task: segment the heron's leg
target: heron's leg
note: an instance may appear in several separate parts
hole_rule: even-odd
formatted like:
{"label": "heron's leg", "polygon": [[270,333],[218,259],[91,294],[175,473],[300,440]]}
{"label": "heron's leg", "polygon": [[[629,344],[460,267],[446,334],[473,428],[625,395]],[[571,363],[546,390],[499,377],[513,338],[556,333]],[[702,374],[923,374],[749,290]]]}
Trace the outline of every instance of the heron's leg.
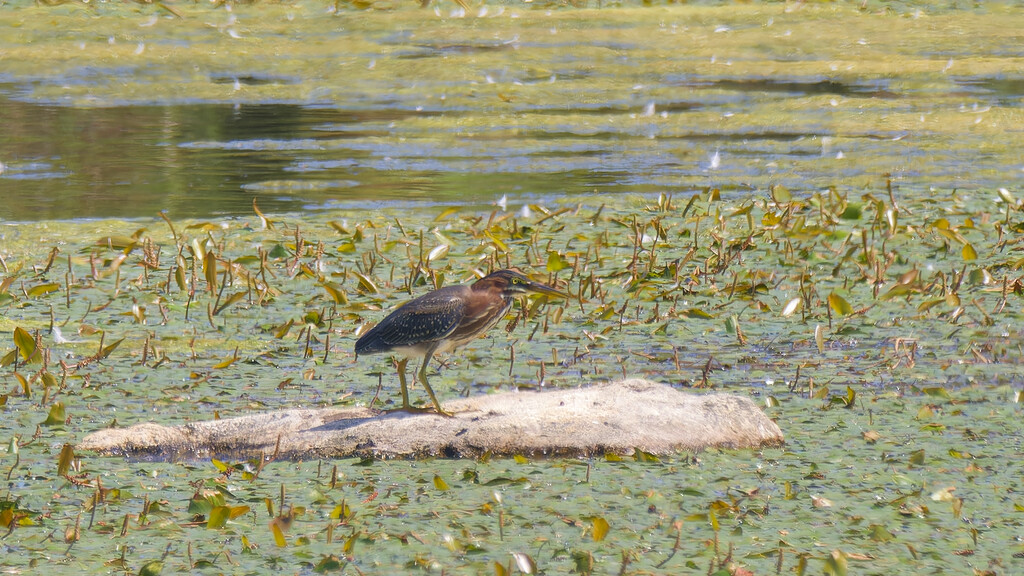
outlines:
{"label": "heron's leg", "polygon": [[452,416],[452,414],[447,412],[442,409],[434,393],[427,380],[427,369],[430,361],[437,346],[435,345],[429,349],[425,355],[419,371],[419,379],[430,398],[437,413],[444,416]]}
{"label": "heron's leg", "polygon": [[404,358],[401,360],[395,362],[399,378],[403,403],[401,408],[408,411],[411,407],[409,401],[406,374],[406,367],[408,362],[408,358]]}

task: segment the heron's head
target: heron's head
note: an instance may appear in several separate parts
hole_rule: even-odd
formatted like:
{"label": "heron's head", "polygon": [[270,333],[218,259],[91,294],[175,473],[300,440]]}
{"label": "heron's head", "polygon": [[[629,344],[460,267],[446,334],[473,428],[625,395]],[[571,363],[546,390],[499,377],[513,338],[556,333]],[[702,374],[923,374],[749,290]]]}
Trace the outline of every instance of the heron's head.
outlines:
{"label": "heron's head", "polygon": [[503,298],[512,298],[530,293],[534,293],[563,298],[569,298],[567,294],[541,283],[532,280],[519,271],[512,269],[503,269],[492,273],[478,281],[474,286],[482,284],[484,288],[500,291]]}

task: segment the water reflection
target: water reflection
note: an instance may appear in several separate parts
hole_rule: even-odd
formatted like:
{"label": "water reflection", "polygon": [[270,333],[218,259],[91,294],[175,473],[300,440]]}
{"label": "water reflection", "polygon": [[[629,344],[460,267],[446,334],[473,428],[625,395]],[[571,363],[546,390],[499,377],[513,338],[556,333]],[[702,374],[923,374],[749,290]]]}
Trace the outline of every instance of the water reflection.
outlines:
{"label": "water reflection", "polygon": [[[855,107],[808,106],[796,123],[750,124],[730,119],[818,97],[894,102],[882,112],[917,110],[923,123],[928,112],[882,80],[849,84],[823,78],[718,78],[668,75],[660,80],[679,89],[678,96],[658,102],[642,100],[632,93],[570,107],[540,103],[517,103],[516,113],[490,119],[488,109],[423,109],[385,100],[361,103],[358,109],[281,103],[236,105],[207,103],[83,108],[44,105],[0,97],[0,194],[0,221],[112,217],[153,217],[164,210],[173,218],[251,214],[254,197],[266,213],[340,206],[372,208],[382,202],[401,202],[488,205],[506,194],[511,200],[590,193],[690,193],[711,186],[748,195],[777,183],[795,190],[815,190],[860,177],[878,179],[888,170],[898,171],[906,183],[953,189],[969,177],[971,186],[1001,186],[1016,173],[1014,164],[998,154],[965,160],[962,149],[981,145],[967,133],[955,144],[921,129],[839,131],[834,114],[863,114]],[[1021,82],[1014,79],[961,77],[952,88],[978,99],[1020,106]],[[460,44],[432,50],[464,50]],[[289,82],[281,77],[250,81]]]}

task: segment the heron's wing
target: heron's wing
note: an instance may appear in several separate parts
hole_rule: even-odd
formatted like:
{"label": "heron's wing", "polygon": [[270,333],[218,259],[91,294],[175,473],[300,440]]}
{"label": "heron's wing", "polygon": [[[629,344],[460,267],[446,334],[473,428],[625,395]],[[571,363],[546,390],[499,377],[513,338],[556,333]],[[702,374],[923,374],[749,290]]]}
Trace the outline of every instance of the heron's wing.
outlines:
{"label": "heron's wing", "polygon": [[465,303],[457,291],[441,289],[413,300],[400,307],[363,336],[357,343],[357,350],[365,353],[428,344],[443,339],[454,331],[463,315]]}

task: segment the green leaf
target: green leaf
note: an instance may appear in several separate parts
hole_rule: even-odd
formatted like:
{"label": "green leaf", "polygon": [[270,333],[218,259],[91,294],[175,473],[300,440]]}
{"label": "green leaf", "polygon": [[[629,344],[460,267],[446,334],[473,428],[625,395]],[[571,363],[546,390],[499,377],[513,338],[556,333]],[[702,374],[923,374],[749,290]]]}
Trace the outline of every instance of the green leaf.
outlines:
{"label": "green leaf", "polygon": [[824,573],[829,576],[846,576],[848,572],[847,561],[847,555],[843,552],[839,550],[833,550],[830,556],[825,560]]}
{"label": "green leaf", "polygon": [[220,505],[212,508],[209,514],[207,524],[207,529],[214,529],[223,527],[230,520],[250,512],[249,506],[242,505],[240,506],[232,506]]}
{"label": "green leaf", "polygon": [[840,216],[841,219],[848,220],[859,220],[862,216],[862,211],[863,207],[859,204],[854,204],[852,203],[847,205],[844,211]]}
{"label": "green leaf", "polygon": [[320,574],[329,572],[340,571],[345,567],[335,555],[323,556],[320,561],[313,567],[313,572]]}
{"label": "green leaf", "polygon": [[547,255],[548,257],[546,267],[546,271],[553,273],[560,271],[568,267],[569,265],[561,255],[556,251],[548,251]]}
{"label": "green leaf", "polygon": [[215,529],[223,527],[227,522],[229,515],[229,506],[218,506],[211,509],[208,516],[207,525],[207,529]]}
{"label": "green leaf", "polygon": [[712,319],[715,317],[713,315],[703,310],[695,308],[690,308],[679,313],[681,317],[689,318]]}
{"label": "green leaf", "polygon": [[142,567],[139,571],[138,576],[159,576],[162,571],[163,567],[163,562],[156,560],[157,561],[152,561],[142,566]]}
{"label": "green leaf", "polygon": [[122,338],[103,348],[98,355],[98,358],[102,359],[108,357],[110,353],[118,347],[124,340],[124,338]]}
{"label": "green leaf", "polygon": [[828,297],[828,304],[833,311],[840,316],[847,316],[853,313],[853,308],[844,298],[835,292],[832,292]]}
{"label": "green leaf", "polygon": [[965,243],[962,248],[962,256],[965,261],[972,261],[977,259],[977,254],[973,246],[969,243]]}
{"label": "green leaf", "polygon": [[64,425],[66,421],[66,415],[65,408],[62,402],[55,402],[50,409],[47,417],[41,424],[44,426]]}
{"label": "green leaf", "polygon": [[282,530],[279,524],[274,521],[271,525],[271,529],[272,533],[275,543],[278,547],[287,547],[287,542],[284,535]]}
{"label": "green leaf", "polygon": [[333,282],[325,282],[321,285],[336,304],[347,305],[348,303],[348,298],[346,293],[342,287]]}
{"label": "green leaf", "polygon": [[216,293],[218,285],[217,280],[217,262],[216,257],[212,251],[206,253],[205,257],[203,259],[203,270],[205,279],[208,285],[208,288],[211,293]]}
{"label": "green leaf", "polygon": [[952,398],[946,389],[941,387],[927,387],[929,388],[924,388],[920,391],[928,396],[941,398],[949,400]]}
{"label": "green leaf", "polygon": [[46,283],[38,285],[32,287],[27,290],[27,294],[31,297],[36,297],[59,290],[61,286],[57,283]]}
{"label": "green leaf", "polygon": [[524,574],[531,575],[537,573],[537,569],[536,562],[527,554],[519,552],[512,552],[513,557],[519,570]]}
{"label": "green leaf", "polygon": [[655,455],[640,449],[641,448],[634,448],[634,452],[633,456],[635,461],[639,462],[643,462],[660,463],[660,459]]}
{"label": "green leaf", "polygon": [[32,394],[31,389],[31,385],[28,379],[20,373],[16,372],[13,374],[18,381],[26,398],[31,398]]}
{"label": "green leaf", "polygon": [[14,342],[23,360],[28,361],[36,352],[35,338],[26,330],[20,327],[16,327],[14,331]]}
{"label": "green leaf", "polygon": [[74,451],[72,445],[68,444],[64,444],[61,450],[58,460],[58,476],[65,476],[69,472],[75,457]]}

